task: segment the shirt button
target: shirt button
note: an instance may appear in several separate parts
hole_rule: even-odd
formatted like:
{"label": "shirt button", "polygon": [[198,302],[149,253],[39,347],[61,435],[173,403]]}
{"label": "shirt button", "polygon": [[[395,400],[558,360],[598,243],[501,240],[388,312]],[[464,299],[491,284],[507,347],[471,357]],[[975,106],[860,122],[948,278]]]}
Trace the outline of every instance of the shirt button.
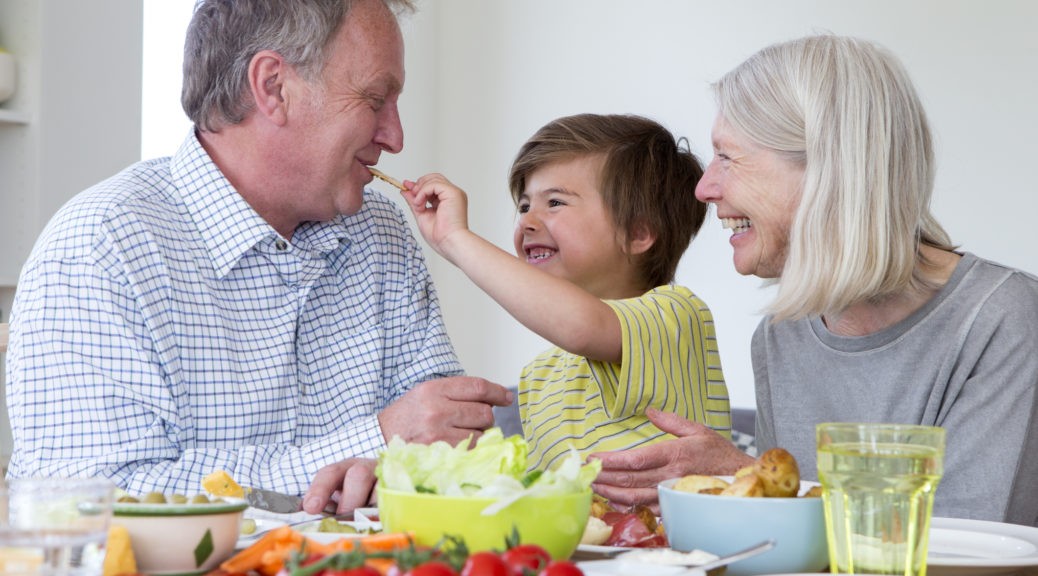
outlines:
{"label": "shirt button", "polygon": [[286,242],[282,239],[277,239],[275,243],[275,246],[278,251],[282,251],[286,250],[288,246]]}

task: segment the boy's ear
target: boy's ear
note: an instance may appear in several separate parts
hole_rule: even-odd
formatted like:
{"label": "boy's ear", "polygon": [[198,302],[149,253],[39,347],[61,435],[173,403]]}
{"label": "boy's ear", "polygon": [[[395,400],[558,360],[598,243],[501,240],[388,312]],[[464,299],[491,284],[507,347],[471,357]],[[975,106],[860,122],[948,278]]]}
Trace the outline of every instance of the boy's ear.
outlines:
{"label": "boy's ear", "polygon": [[653,245],[656,239],[655,233],[651,231],[647,225],[642,223],[633,225],[628,238],[628,249],[631,255],[637,255],[642,254],[650,249]]}
{"label": "boy's ear", "polygon": [[255,55],[250,62],[248,73],[249,85],[256,111],[263,117],[278,125],[283,125],[287,118],[287,95],[288,65],[279,53],[268,50],[262,50]]}

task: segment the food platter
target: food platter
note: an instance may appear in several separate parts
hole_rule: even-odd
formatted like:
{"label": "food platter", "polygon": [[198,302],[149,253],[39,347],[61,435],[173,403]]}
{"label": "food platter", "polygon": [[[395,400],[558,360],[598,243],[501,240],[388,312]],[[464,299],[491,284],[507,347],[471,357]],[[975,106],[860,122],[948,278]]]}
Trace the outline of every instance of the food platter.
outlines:
{"label": "food platter", "polygon": [[256,524],[256,529],[250,534],[244,534],[240,536],[236,545],[236,549],[242,549],[256,542],[263,534],[272,529],[285,525],[289,525],[309,538],[320,543],[329,543],[345,538],[355,538],[363,536],[371,532],[381,531],[381,524],[378,519],[378,508],[357,508],[354,513],[355,521],[340,521],[341,524],[354,528],[359,533],[333,532],[318,532],[318,527],[324,516],[316,515],[311,515],[301,511],[293,514],[278,514],[254,508],[247,508],[245,517],[253,520]]}
{"label": "food platter", "polygon": [[1038,567],[1038,528],[1013,524],[976,520],[934,517],[931,521],[929,551],[927,563],[929,576],[987,576],[1017,574],[1023,568]]}
{"label": "food platter", "polygon": [[354,528],[357,532],[353,533],[343,532],[321,532],[316,530],[316,526],[320,520],[314,522],[312,530],[307,530],[305,526],[300,528],[300,532],[308,539],[324,544],[328,544],[345,539],[355,539],[364,537],[371,534],[367,531],[369,524],[360,522],[340,521],[340,524]]}
{"label": "food platter", "polygon": [[287,522],[282,520],[267,518],[252,518],[256,525],[255,529],[251,534],[240,534],[235,549],[241,549],[246,547],[250,544],[255,542],[262,534],[272,529],[285,525]]}

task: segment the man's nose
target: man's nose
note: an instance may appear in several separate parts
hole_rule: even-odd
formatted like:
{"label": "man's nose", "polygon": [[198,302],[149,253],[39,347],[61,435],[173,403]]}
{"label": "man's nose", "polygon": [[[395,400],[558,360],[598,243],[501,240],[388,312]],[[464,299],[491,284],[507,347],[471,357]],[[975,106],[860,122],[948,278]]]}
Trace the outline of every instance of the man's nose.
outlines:
{"label": "man's nose", "polygon": [[403,131],[398,108],[396,104],[388,105],[381,111],[382,117],[380,118],[378,130],[375,135],[375,142],[385,151],[395,154],[403,150]]}

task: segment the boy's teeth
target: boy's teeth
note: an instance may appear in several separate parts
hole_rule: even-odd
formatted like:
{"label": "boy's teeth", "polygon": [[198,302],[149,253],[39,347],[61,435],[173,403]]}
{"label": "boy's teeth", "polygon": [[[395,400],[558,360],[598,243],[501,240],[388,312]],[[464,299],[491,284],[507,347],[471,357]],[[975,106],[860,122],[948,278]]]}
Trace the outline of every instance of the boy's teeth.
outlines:
{"label": "boy's teeth", "polygon": [[753,226],[752,225],[750,219],[746,218],[722,218],[722,225],[724,229],[731,229],[736,234],[744,232]]}
{"label": "boy's teeth", "polygon": [[529,251],[528,256],[529,259],[534,260],[544,259],[550,257],[555,251],[544,249],[537,249]]}

